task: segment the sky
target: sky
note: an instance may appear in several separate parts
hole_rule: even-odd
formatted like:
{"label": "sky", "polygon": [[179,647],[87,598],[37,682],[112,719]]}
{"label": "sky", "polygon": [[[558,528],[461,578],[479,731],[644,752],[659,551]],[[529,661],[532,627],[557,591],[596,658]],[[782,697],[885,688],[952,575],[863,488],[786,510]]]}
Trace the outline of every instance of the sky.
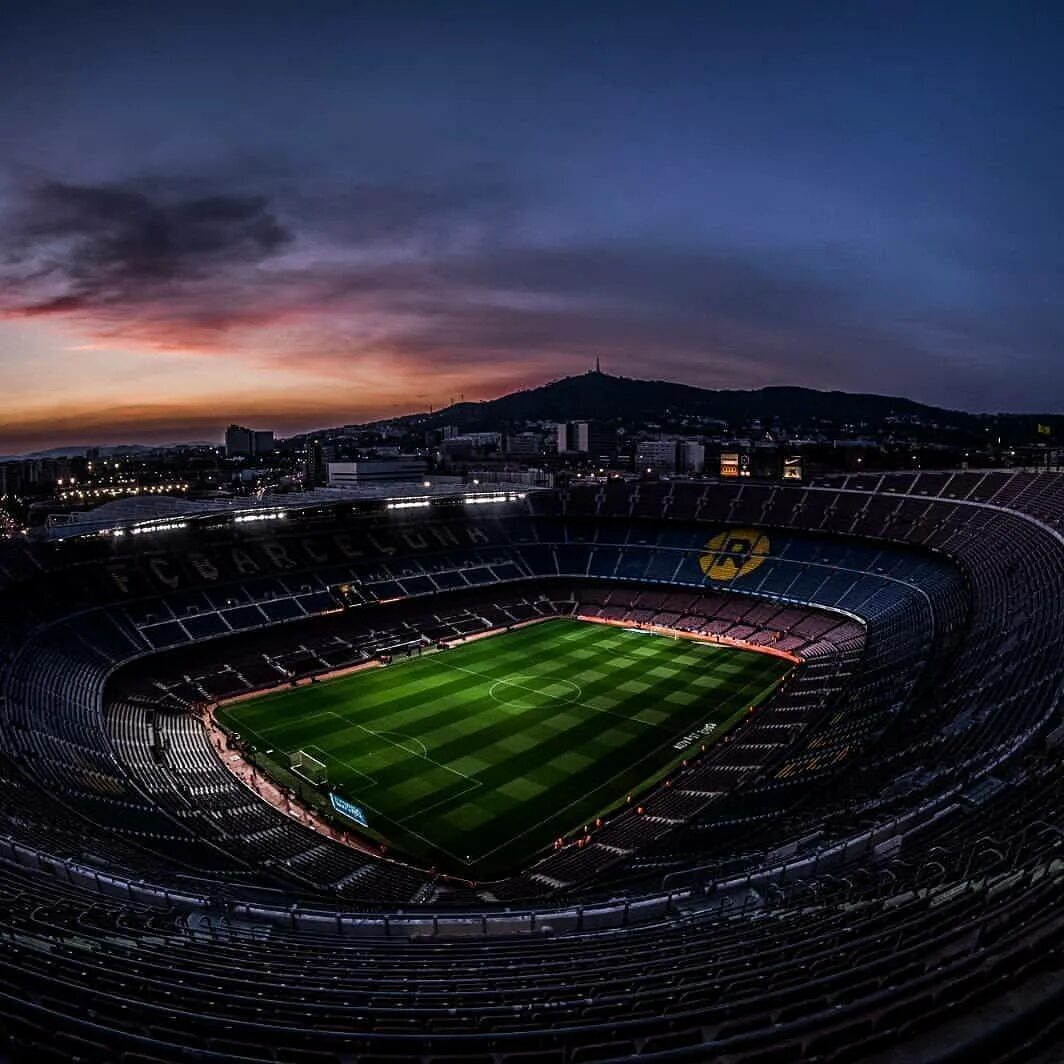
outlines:
{"label": "sky", "polygon": [[59,3],[0,5],[0,454],[59,444],[218,439],[230,420],[285,433],[439,407],[458,397],[486,398],[587,369],[598,355],[608,372],[725,388],[787,384],[895,394],[962,409],[1060,412],[1064,404],[1064,213],[1059,202],[1064,155],[1064,7],[1058,3],[757,2],[363,2]]}

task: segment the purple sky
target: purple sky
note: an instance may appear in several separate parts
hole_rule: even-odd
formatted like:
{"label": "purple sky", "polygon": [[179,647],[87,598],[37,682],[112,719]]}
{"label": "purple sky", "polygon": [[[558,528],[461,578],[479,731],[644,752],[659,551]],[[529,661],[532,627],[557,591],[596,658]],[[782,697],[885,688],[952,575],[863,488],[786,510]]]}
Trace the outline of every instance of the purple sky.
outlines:
{"label": "purple sky", "polygon": [[0,453],[61,442],[213,437],[233,418],[288,431],[483,397],[586,368],[599,354],[608,370],[726,388],[786,383],[900,394],[962,408],[1059,411],[1064,403],[1064,214],[1058,204],[1064,149],[1064,79],[1058,53],[1064,15],[1056,4],[508,3],[7,4],[0,20]]}

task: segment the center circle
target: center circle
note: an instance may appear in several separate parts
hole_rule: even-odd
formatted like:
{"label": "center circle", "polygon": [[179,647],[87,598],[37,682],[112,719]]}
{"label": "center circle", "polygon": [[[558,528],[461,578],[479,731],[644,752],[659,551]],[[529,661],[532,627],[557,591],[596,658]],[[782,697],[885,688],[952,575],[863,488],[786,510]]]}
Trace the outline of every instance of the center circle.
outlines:
{"label": "center circle", "polygon": [[506,679],[495,681],[489,690],[491,697],[501,705],[520,710],[531,710],[555,706],[563,706],[575,703],[582,697],[582,689],[577,683],[563,679],[551,679],[529,676],[513,676]]}

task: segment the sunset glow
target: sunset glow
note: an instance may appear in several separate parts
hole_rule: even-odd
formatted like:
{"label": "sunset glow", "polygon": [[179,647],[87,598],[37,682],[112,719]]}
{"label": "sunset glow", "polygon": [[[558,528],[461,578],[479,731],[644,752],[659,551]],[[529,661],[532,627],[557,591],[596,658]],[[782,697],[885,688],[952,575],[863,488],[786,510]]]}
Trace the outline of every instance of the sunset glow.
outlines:
{"label": "sunset glow", "polygon": [[[1061,77],[1046,25],[911,12],[910,26],[887,9],[847,5],[797,20],[787,4],[756,20],[716,6],[680,8],[668,33],[633,10],[585,8],[555,22],[531,7],[417,8],[417,16],[330,4],[313,20],[284,5],[258,7],[253,22],[239,11],[67,8],[59,19],[46,6],[0,15],[0,387],[0,454],[68,442],[214,439],[229,419],[267,422],[280,433],[442,406],[458,396],[482,398],[584,369],[600,354],[612,371],[729,388],[785,383],[865,391],[900,391],[922,400],[979,410],[1060,406],[1059,341],[1060,213],[1030,173],[1054,171],[1064,150],[1051,105]],[[1006,138],[994,132],[1015,120],[1033,133]]]}

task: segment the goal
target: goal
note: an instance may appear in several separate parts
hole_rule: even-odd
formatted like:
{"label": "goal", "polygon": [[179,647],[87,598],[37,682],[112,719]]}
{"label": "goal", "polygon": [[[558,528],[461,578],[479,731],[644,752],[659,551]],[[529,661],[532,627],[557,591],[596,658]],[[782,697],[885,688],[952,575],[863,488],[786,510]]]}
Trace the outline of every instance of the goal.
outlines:
{"label": "goal", "polygon": [[306,750],[301,749],[294,752],[290,757],[290,770],[295,774],[315,785],[320,786],[326,783],[328,779],[327,767],[325,763],[309,754]]}

